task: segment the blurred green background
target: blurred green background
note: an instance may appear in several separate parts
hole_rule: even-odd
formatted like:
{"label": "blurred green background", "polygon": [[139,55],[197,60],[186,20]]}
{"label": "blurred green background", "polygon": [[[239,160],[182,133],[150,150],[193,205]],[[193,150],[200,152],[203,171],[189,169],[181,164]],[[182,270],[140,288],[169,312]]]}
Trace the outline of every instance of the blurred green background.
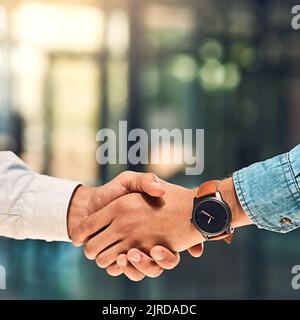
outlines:
{"label": "blurred green background", "polygon": [[[268,0],[122,0],[81,0],[25,1],[9,0],[0,2],[0,149],[14,151],[39,172],[66,178],[80,180],[92,185],[104,183],[127,167],[118,165],[98,166],[96,162],[96,132],[102,128],[118,128],[118,120],[129,120],[129,128],[205,128],[205,170],[202,176],[185,176],[181,166],[159,164],[154,167],[128,166],[134,170],[153,170],[164,179],[194,188],[204,180],[223,177],[253,162],[265,159],[286,151],[300,141],[300,32],[291,28],[291,9],[296,1]],[[83,257],[82,251],[68,244],[0,239],[0,263],[6,267],[8,275],[6,291],[0,291],[0,298],[33,299],[223,299],[300,298],[300,292],[293,290],[290,283],[292,266],[300,263],[300,255],[297,245],[300,235],[298,231],[284,236],[257,230],[253,227],[238,230],[235,241],[230,247],[220,242],[207,244],[204,256],[196,260],[183,253],[180,266],[157,279],[149,279],[139,283],[132,283],[123,278],[112,278]]]}

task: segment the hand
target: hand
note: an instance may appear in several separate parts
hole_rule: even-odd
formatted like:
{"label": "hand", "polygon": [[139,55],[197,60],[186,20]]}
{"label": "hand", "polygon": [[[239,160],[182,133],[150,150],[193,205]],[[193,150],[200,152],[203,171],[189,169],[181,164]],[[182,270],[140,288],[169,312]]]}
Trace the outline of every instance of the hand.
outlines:
{"label": "hand", "polygon": [[140,173],[125,171],[110,182],[100,187],[85,187],[81,186],[76,189],[71,200],[68,212],[68,217],[67,226],[70,239],[72,239],[74,229],[89,216],[107,205],[111,202],[131,192],[143,192],[155,197],[161,197],[165,192],[163,186],[159,183],[159,179],[152,173]]}
{"label": "hand", "polygon": [[[180,261],[180,257],[179,253],[174,253],[164,247],[160,246],[154,246],[150,251],[150,256],[149,256],[137,249],[130,249],[128,253],[119,255],[116,262],[115,262],[105,269],[108,274],[115,277],[123,274],[133,281],[139,281],[143,280],[146,276],[151,278],[155,278],[161,275],[164,270],[170,270],[174,268],[178,265]],[[200,257],[203,252],[203,244],[199,244],[187,250],[194,257]]]}
{"label": "hand", "polygon": [[[163,186],[159,184],[159,180],[154,174],[150,173],[146,174],[126,171],[122,173],[110,182],[103,186],[91,188],[89,187],[78,187],[74,193],[70,203],[68,215],[68,230],[70,239],[75,227],[96,211],[99,210],[112,201],[122,196],[131,192],[144,192],[154,197],[159,197],[165,193]],[[124,273],[130,279],[136,281],[140,280],[146,276],[153,277],[157,276],[165,269],[174,269],[181,259],[178,253],[174,253],[163,247],[160,248],[154,248],[153,253],[150,258],[141,252],[142,258],[140,262],[136,262],[135,266],[128,261],[126,255],[121,256],[118,260],[119,264],[115,263],[107,268],[107,273],[115,277]],[[195,257],[202,255],[202,247],[198,248],[196,247],[189,249],[190,254]]]}
{"label": "hand", "polygon": [[[141,249],[144,253],[149,253],[152,247],[158,244],[164,245],[175,252],[182,251],[204,241],[203,237],[196,229],[190,221],[193,205],[193,201],[196,191],[184,188],[161,181],[162,186],[166,189],[165,195],[158,199],[151,198],[141,194],[132,193],[114,201],[98,212],[94,214],[87,219],[78,227],[74,231],[73,239],[73,244],[77,246],[86,242],[85,251],[87,258],[94,259],[97,257],[97,264],[102,267],[107,267],[116,261],[118,255],[127,252],[132,248]],[[99,231],[103,231],[91,239],[88,239]]]}
{"label": "hand", "polygon": [[[163,269],[172,269],[176,267],[180,261],[180,257],[178,253],[174,253],[164,247],[156,246],[150,250],[150,257],[137,249],[130,249],[127,255],[123,254],[119,255],[116,262],[109,266],[107,269],[108,275],[117,276],[123,273],[130,279],[134,281],[140,281],[146,276],[153,278],[159,276],[163,271]],[[227,202],[231,209],[232,213],[232,226],[235,228],[252,224],[251,220],[243,210],[238,200],[235,190],[233,180],[231,177],[222,181],[219,185],[219,191],[221,192],[223,199]],[[203,253],[203,247],[204,243],[192,247],[187,251],[194,257],[200,257]]]}

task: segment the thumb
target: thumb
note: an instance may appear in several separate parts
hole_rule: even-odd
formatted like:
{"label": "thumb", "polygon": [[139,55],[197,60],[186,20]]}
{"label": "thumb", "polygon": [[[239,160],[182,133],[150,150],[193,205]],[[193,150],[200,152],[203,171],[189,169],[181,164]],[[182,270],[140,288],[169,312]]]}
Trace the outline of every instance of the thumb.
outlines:
{"label": "thumb", "polygon": [[126,171],[119,175],[117,178],[122,185],[127,191],[127,193],[138,192],[142,193],[146,193],[151,196],[156,197],[161,197],[165,193],[165,189],[160,182],[159,178],[153,173],[142,173],[138,172]]}
{"label": "thumb", "polygon": [[151,196],[156,197],[161,197],[165,193],[165,189],[160,182],[158,178],[155,174],[151,173],[144,173],[129,171],[124,171],[114,179],[106,184],[95,189],[94,195],[93,195],[91,203],[91,211],[94,212],[100,210],[111,202],[129,193],[137,192],[142,193],[146,193]]}
{"label": "thumb", "polygon": [[202,255],[204,251],[204,244],[202,243],[200,244],[198,244],[194,246],[189,249],[188,248],[188,252],[190,253],[190,255],[196,258],[202,256]]}
{"label": "thumb", "polygon": [[165,189],[160,182],[159,178],[153,173],[145,173],[140,176],[141,184],[141,188],[143,191],[144,192],[151,196],[156,197],[160,197],[164,195],[166,190]]}

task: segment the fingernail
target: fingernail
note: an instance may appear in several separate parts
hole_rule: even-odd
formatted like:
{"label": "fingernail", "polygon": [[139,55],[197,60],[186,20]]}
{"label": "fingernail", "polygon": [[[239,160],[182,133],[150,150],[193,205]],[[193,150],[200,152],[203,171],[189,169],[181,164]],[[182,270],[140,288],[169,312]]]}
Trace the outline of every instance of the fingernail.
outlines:
{"label": "fingernail", "polygon": [[164,253],[161,251],[155,251],[157,252],[153,253],[153,258],[158,261],[160,261],[164,259]]}
{"label": "fingernail", "polygon": [[141,259],[141,255],[137,252],[133,253],[132,255],[130,255],[129,259],[133,262],[139,262]]}
{"label": "fingernail", "polygon": [[120,258],[117,260],[117,264],[122,267],[126,267],[127,265],[127,259],[125,258]]}

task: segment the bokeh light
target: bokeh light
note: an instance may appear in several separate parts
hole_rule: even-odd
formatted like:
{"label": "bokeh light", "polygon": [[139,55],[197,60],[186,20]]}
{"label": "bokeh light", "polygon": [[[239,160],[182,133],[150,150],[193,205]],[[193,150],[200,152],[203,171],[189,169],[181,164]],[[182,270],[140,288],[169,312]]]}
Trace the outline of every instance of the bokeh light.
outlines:
{"label": "bokeh light", "polygon": [[241,76],[240,71],[237,65],[233,63],[228,63],[224,65],[225,75],[223,86],[226,89],[232,89],[236,88],[239,84],[241,80]]}
{"label": "bokeh light", "polygon": [[223,83],[225,79],[225,70],[223,66],[219,61],[213,60],[209,60],[202,66],[199,72],[199,78],[200,82],[204,89],[211,90],[215,90],[220,88]]}
{"label": "bokeh light", "polygon": [[193,80],[197,77],[197,62],[191,57],[187,55],[182,54],[175,57],[171,64],[173,76],[180,81],[185,82],[189,82]]}
{"label": "bokeh light", "polygon": [[221,60],[223,55],[223,50],[222,46],[220,42],[214,39],[206,39],[200,47],[199,51],[200,57],[201,57],[205,60]]}

